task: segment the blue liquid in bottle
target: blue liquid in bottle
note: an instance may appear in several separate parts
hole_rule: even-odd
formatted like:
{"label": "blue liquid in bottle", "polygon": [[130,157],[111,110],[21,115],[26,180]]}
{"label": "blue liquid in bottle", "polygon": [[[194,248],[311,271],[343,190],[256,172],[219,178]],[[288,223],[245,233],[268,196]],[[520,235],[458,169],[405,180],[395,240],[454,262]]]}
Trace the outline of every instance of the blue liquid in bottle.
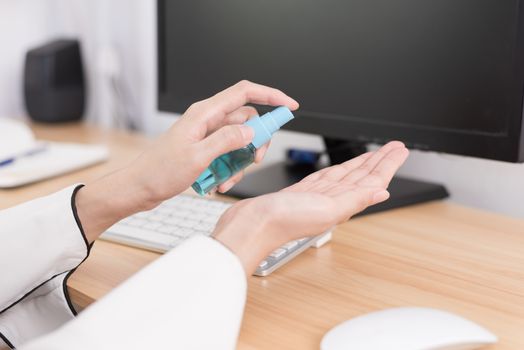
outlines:
{"label": "blue liquid in bottle", "polygon": [[287,107],[279,107],[274,110],[260,117],[254,117],[244,124],[253,128],[255,132],[254,138],[250,144],[240,149],[230,152],[219,157],[212,161],[208,168],[204,171],[192,185],[192,187],[199,195],[204,195],[225,182],[234,175],[254,162],[256,150],[271,139],[272,134],[278,130],[283,125],[295,117]]}
{"label": "blue liquid in bottle", "polygon": [[248,146],[225,154],[215,159],[210,165],[199,177],[192,186],[195,191],[201,195],[208,193],[216,187],[225,182],[234,175],[254,162],[256,149],[251,143]]}

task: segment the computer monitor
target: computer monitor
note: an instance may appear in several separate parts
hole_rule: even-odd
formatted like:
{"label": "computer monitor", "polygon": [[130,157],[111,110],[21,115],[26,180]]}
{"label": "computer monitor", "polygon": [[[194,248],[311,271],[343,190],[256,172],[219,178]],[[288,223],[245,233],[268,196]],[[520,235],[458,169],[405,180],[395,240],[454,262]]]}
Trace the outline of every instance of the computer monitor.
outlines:
{"label": "computer monitor", "polygon": [[[466,155],[512,162],[524,162],[523,96],[524,86],[524,7],[519,0],[274,0],[256,1],[234,0],[165,1],[158,0],[158,56],[159,110],[182,113],[191,103],[209,96],[242,79],[246,79],[282,89],[301,103],[296,120],[286,127],[291,130],[323,135],[331,149],[340,150],[345,143],[359,152],[368,143],[383,143],[392,139],[402,140],[411,148]],[[333,154],[337,161],[353,156],[353,152]]]}

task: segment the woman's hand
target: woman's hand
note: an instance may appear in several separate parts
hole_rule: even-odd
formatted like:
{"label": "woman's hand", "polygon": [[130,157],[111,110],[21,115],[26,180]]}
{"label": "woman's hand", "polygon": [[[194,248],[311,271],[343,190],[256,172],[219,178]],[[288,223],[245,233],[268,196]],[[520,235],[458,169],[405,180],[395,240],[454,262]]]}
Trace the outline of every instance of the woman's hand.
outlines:
{"label": "woman's hand", "polygon": [[[77,193],[76,202],[78,213],[88,240],[92,241],[108,228],[118,221],[137,212],[150,209],[187,189],[215,158],[225,153],[245,146],[250,143],[254,135],[252,129],[241,124],[257,113],[255,109],[244,105],[251,103],[276,106],[284,105],[293,110],[298,109],[298,103],[279,90],[246,81],[242,81],[210,98],[193,104],[174,125],[137,159],[127,167],[85,186]],[[241,172],[219,187],[219,191],[225,192],[242,177]],[[255,161],[261,161],[267,145],[257,152]]]}
{"label": "woman's hand", "polygon": [[231,249],[240,259],[248,275],[252,274],[261,260],[278,247],[289,241],[322,233],[337,224],[345,221],[368,207],[389,199],[389,194],[386,190],[393,176],[408,156],[408,151],[401,142],[390,142],[377,151],[364,154],[342,164],[323,169],[307,177],[298,183],[278,192],[238,202],[225,212],[219,221],[214,233],[215,238]]}
{"label": "woman's hand", "polygon": [[[248,103],[252,103],[276,106],[284,105],[293,110],[298,108],[297,102],[278,90],[249,82],[243,81],[227,89],[208,99],[193,104],[170,130],[158,139],[154,146],[145,152],[132,166],[134,172],[147,192],[151,195],[155,204],[172,197],[187,189],[210,163],[220,155],[245,146],[251,142],[254,135],[250,127],[240,125],[258,112],[252,107],[244,106]],[[241,173],[220,187],[218,191],[224,191],[240,180]],[[267,147],[263,147],[258,153],[255,161],[260,161]]]}

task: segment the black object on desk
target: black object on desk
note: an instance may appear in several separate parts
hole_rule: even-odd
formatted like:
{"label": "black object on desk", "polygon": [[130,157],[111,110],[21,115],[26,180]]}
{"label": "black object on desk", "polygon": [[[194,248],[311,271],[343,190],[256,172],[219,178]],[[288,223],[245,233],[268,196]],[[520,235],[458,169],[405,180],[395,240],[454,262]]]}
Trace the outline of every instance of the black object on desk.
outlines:
{"label": "black object on desk", "polygon": [[36,121],[52,123],[79,120],[83,116],[85,104],[85,85],[83,68],[79,42],[75,40],[56,40],[31,50],[26,55],[24,74],[24,94],[27,111],[31,118]]}

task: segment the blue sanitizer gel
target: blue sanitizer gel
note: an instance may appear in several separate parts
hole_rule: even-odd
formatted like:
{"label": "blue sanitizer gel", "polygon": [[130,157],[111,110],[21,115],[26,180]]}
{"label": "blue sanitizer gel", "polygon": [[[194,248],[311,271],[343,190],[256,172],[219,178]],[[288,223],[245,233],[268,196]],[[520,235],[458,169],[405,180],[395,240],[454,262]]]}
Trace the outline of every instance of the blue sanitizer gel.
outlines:
{"label": "blue sanitizer gel", "polygon": [[245,147],[228,153],[221,156],[212,161],[210,165],[198,178],[193,184],[192,187],[199,195],[205,195],[243,169],[254,162],[256,150],[269,141],[274,133],[282,126],[294,118],[290,110],[285,107],[279,107],[274,110],[263,115],[252,118],[244,124],[253,128],[255,134],[251,143]]}

